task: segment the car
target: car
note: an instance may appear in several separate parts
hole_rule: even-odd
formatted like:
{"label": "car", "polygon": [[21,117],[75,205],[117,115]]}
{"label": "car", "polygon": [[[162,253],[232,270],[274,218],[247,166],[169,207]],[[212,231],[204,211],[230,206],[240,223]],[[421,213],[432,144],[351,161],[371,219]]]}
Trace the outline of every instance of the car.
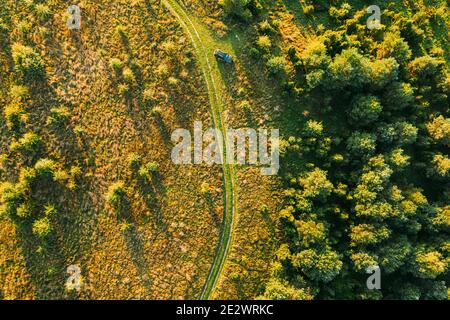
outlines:
{"label": "car", "polygon": [[219,60],[224,62],[227,63],[231,64],[233,61],[232,56],[218,49],[217,48],[214,52],[214,56]]}

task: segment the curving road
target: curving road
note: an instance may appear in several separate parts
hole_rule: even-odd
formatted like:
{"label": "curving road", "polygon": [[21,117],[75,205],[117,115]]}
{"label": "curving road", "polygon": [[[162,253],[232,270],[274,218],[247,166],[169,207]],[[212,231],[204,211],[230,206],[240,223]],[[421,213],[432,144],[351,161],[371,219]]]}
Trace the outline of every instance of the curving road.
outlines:
{"label": "curving road", "polygon": [[[210,104],[210,111],[214,123],[214,127],[218,129],[222,132],[224,138],[224,142],[220,147],[221,156],[223,165],[224,193],[225,208],[220,235],[213,262],[200,296],[200,299],[208,299],[212,297],[212,294],[223,269],[224,263],[228,254],[232,237],[233,223],[235,216],[235,175],[233,166],[226,163],[226,128],[222,113],[223,110],[220,91],[218,91],[219,86],[225,87],[220,75],[216,62],[210,63],[210,59],[213,55],[212,47],[215,43],[214,39],[210,37],[208,33],[201,33],[197,30],[196,25],[184,8],[177,0],[163,0],[163,2],[177,19],[190,38],[195,49],[197,56],[207,87]],[[209,43],[208,50],[203,43]]]}

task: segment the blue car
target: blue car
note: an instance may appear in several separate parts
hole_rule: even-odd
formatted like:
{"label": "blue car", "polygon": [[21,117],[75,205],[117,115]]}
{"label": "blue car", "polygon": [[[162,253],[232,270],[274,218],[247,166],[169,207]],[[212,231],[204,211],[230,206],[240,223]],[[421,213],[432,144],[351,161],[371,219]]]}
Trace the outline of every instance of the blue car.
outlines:
{"label": "blue car", "polygon": [[233,61],[232,57],[228,54],[218,49],[217,48],[214,52],[214,56],[219,60],[224,62],[227,63],[231,64]]}

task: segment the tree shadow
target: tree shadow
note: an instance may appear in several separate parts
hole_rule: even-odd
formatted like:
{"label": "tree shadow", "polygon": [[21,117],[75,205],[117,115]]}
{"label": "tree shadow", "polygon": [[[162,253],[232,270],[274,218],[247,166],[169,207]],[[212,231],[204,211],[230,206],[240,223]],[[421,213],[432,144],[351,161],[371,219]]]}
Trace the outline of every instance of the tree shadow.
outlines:
{"label": "tree shadow", "polygon": [[222,222],[221,218],[217,213],[214,206],[214,201],[210,193],[206,193],[208,194],[205,194],[205,200],[207,204],[210,215],[213,220],[214,224],[215,224],[216,228],[219,228]]}

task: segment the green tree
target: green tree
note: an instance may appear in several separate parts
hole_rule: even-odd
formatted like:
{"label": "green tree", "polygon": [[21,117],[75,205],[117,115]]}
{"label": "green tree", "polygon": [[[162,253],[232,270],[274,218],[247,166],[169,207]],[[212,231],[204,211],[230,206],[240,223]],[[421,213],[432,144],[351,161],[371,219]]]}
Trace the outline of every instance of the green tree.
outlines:
{"label": "green tree", "polygon": [[382,107],[378,98],[372,95],[359,95],[354,98],[351,104],[350,117],[355,124],[366,125],[373,122],[377,120],[382,110]]}
{"label": "green tree", "polygon": [[374,154],[376,147],[376,137],[374,134],[356,131],[348,138],[347,143],[347,148],[352,154],[364,157],[368,157]]}
{"label": "green tree", "polygon": [[316,167],[314,170],[307,173],[298,179],[299,184],[301,185],[303,189],[302,196],[306,197],[315,198],[323,198],[329,195],[332,191],[333,185],[327,178],[327,172],[322,170]]}
{"label": "green tree", "polygon": [[389,110],[401,110],[413,106],[415,100],[413,88],[410,84],[402,82],[395,82],[386,88],[382,97],[382,103],[385,108]]}
{"label": "green tree", "polygon": [[12,47],[12,55],[14,62],[16,71],[20,72],[25,78],[32,78],[34,79],[39,78],[45,75],[45,70],[44,63],[41,57],[33,48],[15,43]]}
{"label": "green tree", "polygon": [[386,58],[391,57],[395,59],[399,64],[403,65],[411,59],[412,53],[407,42],[401,37],[399,33],[387,32],[384,35],[384,41],[379,45],[377,53],[378,58]]}
{"label": "green tree", "polygon": [[445,117],[441,115],[437,117],[436,117],[431,121],[427,123],[426,127],[430,136],[437,142],[440,142],[444,144],[449,144],[450,142],[450,118],[445,118]]}
{"label": "green tree", "polygon": [[50,221],[47,217],[43,217],[43,218],[37,220],[33,223],[32,228],[33,233],[37,236],[42,239],[46,238],[52,231],[52,227]]}

